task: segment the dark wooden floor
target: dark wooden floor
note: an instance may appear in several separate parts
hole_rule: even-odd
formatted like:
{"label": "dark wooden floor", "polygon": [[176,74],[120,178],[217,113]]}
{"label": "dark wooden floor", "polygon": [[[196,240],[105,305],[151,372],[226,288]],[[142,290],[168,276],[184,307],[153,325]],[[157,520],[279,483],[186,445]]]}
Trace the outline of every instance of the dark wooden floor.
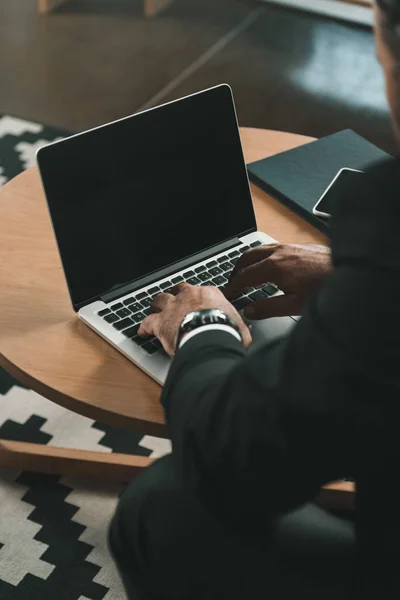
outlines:
{"label": "dark wooden floor", "polygon": [[299,12],[269,7],[245,0],[178,0],[161,16],[154,20],[143,19],[141,0],[74,0],[51,16],[39,17],[36,12],[36,0],[0,0],[0,113],[6,113],[76,131],[132,113],[142,108],[221,82],[231,83],[236,98],[240,123],[249,126],[264,127],[320,136],[349,126],[385,149],[394,151],[380,68],[375,57],[372,32],[366,29]]}

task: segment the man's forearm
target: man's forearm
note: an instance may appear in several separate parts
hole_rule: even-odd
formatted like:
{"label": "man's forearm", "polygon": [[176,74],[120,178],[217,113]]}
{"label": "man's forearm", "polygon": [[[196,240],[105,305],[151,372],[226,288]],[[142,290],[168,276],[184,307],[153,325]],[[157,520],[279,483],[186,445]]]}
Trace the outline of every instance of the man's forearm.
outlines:
{"label": "man's forearm", "polygon": [[[186,341],[178,351],[173,361],[164,389],[162,397],[162,403],[166,411],[168,424],[174,437],[178,438],[182,435],[182,427],[202,404],[209,396],[210,388],[215,388],[219,382],[225,379],[246,354],[246,351],[242,345],[231,333],[225,332],[208,331],[196,336],[190,340]],[[196,425],[201,426],[200,421]]]}
{"label": "man's forearm", "polygon": [[[292,408],[281,396],[281,382],[286,377],[282,373],[282,357],[285,353],[285,341],[249,356],[235,339],[227,334],[209,334],[192,339],[178,352],[170,373],[163,396],[177,469],[184,482],[198,494],[210,509],[232,525],[239,528],[253,519],[255,528],[260,518],[282,513],[313,497],[322,483],[319,464],[322,454],[313,457],[316,443],[322,452],[322,438],[328,439],[326,429],[317,429],[304,438],[302,418],[310,418],[310,406],[301,414],[301,405],[306,389],[305,381],[293,382],[294,389],[300,400],[294,411],[300,413],[293,421]],[[324,407],[318,398],[311,398],[310,405],[319,420],[323,421]],[[312,457],[319,465],[314,466],[308,457]],[[300,362],[305,358],[299,354]]]}

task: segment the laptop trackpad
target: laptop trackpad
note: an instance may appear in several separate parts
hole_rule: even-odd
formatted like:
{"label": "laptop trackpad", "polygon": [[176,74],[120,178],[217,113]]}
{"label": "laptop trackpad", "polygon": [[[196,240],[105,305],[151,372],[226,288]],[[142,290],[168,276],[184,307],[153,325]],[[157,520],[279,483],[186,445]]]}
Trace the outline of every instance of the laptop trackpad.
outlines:
{"label": "laptop trackpad", "polygon": [[296,324],[296,321],[290,317],[277,317],[258,321],[251,321],[249,322],[252,326],[251,332],[253,341],[249,351],[255,350],[266,343],[274,341],[281,337],[287,335]]}

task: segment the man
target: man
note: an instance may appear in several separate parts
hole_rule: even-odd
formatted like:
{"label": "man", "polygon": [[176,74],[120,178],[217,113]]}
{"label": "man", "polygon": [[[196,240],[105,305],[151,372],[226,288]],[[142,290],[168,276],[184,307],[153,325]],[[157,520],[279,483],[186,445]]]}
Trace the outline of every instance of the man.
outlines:
{"label": "man", "polygon": [[[320,246],[265,246],[247,252],[237,264],[226,292],[228,298],[245,288],[273,280],[286,294],[254,303],[245,315],[252,319],[303,313],[302,319],[288,338],[248,355],[245,349],[252,339],[248,327],[226,298],[216,288],[181,285],[171,294],[160,294],[154,302],[153,313],[144,321],[139,334],[156,334],[174,360],[162,397],[174,453],[156,463],[131,484],[122,497],[110,530],[110,545],[131,599],[298,599],[363,597],[368,598],[400,597],[399,541],[400,527],[396,483],[399,457],[400,323],[397,315],[400,292],[400,165],[398,159],[377,165],[364,177],[357,194],[344,197],[332,219],[332,252]],[[395,26],[400,2],[382,1],[376,12],[376,33],[379,56],[384,68],[395,127],[400,133],[400,39]],[[311,503],[323,483],[349,476],[356,478],[357,498],[355,524],[334,517]],[[219,308],[226,316],[224,330],[198,326],[190,312]],[[180,327],[185,318],[190,327]]]}

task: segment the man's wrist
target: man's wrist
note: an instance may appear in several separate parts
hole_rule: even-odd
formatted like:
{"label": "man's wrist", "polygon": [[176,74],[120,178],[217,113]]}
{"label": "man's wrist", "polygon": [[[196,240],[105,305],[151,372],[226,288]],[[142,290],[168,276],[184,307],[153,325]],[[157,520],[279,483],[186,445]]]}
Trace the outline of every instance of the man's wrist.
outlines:
{"label": "man's wrist", "polygon": [[235,330],[242,342],[242,337],[238,326],[233,319],[222,310],[218,308],[211,308],[209,309],[203,309],[190,312],[186,314],[181,323],[178,332],[176,343],[176,349],[179,348],[183,336],[204,326],[209,325],[224,325]]}

